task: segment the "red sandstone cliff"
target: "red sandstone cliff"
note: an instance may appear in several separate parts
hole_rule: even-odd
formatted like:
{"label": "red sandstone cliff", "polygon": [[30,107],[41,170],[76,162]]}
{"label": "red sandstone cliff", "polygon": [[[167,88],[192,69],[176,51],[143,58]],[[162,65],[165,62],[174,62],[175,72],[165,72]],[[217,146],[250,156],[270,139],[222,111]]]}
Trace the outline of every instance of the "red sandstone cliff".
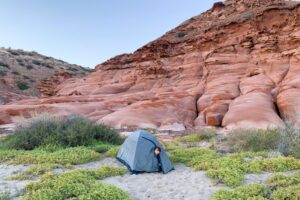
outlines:
{"label": "red sandstone cliff", "polygon": [[104,63],[97,66],[95,72],[84,78],[78,79],[69,79],[55,89],[55,96],[34,100],[20,101],[10,105],[0,106],[0,123],[9,123],[12,116],[23,115],[30,117],[30,111],[46,111],[61,115],[75,113],[83,115],[98,123],[104,123],[118,128],[143,127],[172,130],[180,130],[204,126],[243,127],[265,127],[283,125],[283,118],[296,122],[300,109],[300,7],[297,2],[278,0],[228,0],[223,3],[217,3],[208,11],[185,22],[156,40],[139,49],[132,54],[121,55],[111,59]]}

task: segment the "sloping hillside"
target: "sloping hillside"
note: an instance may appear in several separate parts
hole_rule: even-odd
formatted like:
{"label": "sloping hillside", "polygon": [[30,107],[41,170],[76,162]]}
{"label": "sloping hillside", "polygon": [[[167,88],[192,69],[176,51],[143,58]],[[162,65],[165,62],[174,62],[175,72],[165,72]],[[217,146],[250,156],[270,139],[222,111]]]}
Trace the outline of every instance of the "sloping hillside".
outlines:
{"label": "sloping hillside", "polygon": [[[22,95],[40,97],[40,92],[38,86],[41,80],[48,78],[52,76],[57,73],[67,72],[75,77],[83,77],[89,74],[89,69],[76,65],[70,64],[61,60],[56,59],[39,54],[35,52],[29,52],[21,50],[16,50],[10,49],[0,48],[0,93],[9,92],[10,94],[14,93],[18,96]],[[3,99],[4,97],[2,94],[1,96]]]}

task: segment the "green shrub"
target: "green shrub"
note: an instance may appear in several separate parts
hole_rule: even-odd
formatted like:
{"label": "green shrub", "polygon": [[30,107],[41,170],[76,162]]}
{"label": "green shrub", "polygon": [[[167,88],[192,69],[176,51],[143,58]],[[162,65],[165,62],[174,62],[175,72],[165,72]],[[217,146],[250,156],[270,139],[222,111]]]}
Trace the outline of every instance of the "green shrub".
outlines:
{"label": "green shrub", "polygon": [[213,129],[204,129],[199,132],[195,134],[190,135],[178,138],[177,141],[180,142],[199,142],[205,140],[209,141],[210,140],[216,137],[216,131]]}
{"label": "green shrub", "polygon": [[251,14],[247,14],[243,16],[244,21],[245,20],[249,20],[252,19],[253,16]]}
{"label": "green shrub", "polygon": [[212,199],[215,200],[264,200],[265,198],[266,193],[265,192],[266,190],[264,186],[260,184],[251,184],[247,186],[242,186],[237,188],[234,190],[220,190],[215,193]]}
{"label": "green shrub", "polygon": [[31,151],[19,150],[0,150],[0,163],[17,164],[49,164],[66,165],[81,164],[97,160],[101,158],[101,155],[98,153],[85,147],[72,147],[74,148],[59,149],[52,152],[41,149],[36,149]]}
{"label": "green shrub", "polygon": [[32,63],[36,65],[41,65],[42,63],[38,60],[32,60]]}
{"label": "green shrub", "polygon": [[31,64],[30,64],[25,67],[29,70],[30,70],[34,68]]}
{"label": "green shrub", "polygon": [[42,117],[40,118],[34,119],[27,124],[19,126],[15,131],[13,135],[9,136],[3,141],[8,148],[31,150],[38,147],[48,145],[50,144],[65,147],[87,146],[91,145],[98,141],[103,142],[114,144],[120,144],[123,142],[123,138],[114,130],[104,125],[95,124],[83,118],[79,117],[57,118],[53,117],[49,117],[44,119]]}
{"label": "green shrub", "polygon": [[183,38],[186,34],[185,32],[179,32],[175,34],[177,35],[176,36],[179,38]]}
{"label": "green shrub", "polygon": [[121,147],[117,146],[115,147],[114,147],[107,151],[105,154],[106,157],[112,157],[112,158],[116,157],[118,152],[120,148]]}
{"label": "green shrub", "polygon": [[235,188],[234,190],[220,190],[215,193],[212,200],[231,200],[256,199],[287,200],[296,200],[300,199],[300,172],[290,175],[276,174],[271,177],[265,184],[252,184]]}
{"label": "green shrub", "polygon": [[42,181],[31,183],[26,186],[24,195],[21,199],[28,200],[34,200],[38,199],[49,200],[80,199],[107,200],[129,200],[130,198],[127,193],[124,192],[116,187],[109,184],[98,182],[95,180],[105,178],[111,176],[122,175],[127,171],[122,168],[117,168],[106,166],[94,171],[84,170],[75,170],[68,172],[55,176],[51,174],[44,175],[41,180]]}
{"label": "green shrub", "polygon": [[50,69],[54,69],[54,67],[52,65],[48,64],[44,64],[44,66]]}
{"label": "green shrub", "polygon": [[8,73],[4,71],[0,71],[0,77],[8,75],[6,74]]}
{"label": "green shrub", "polygon": [[25,82],[18,82],[17,85],[20,90],[25,90],[29,89],[29,87],[27,83]]}
{"label": "green shrub", "polygon": [[91,149],[99,153],[104,153],[110,150],[115,147],[117,146],[115,145],[113,145],[108,143],[104,143],[100,142],[101,143],[96,143],[90,146]]}
{"label": "green shrub", "polygon": [[300,198],[300,183],[299,185],[286,187],[287,188],[281,188],[273,193],[272,195],[272,199],[275,200],[299,200]]}
{"label": "green shrub", "polygon": [[237,186],[243,183],[244,179],[244,175],[248,173],[260,173],[264,171],[272,172],[293,170],[300,169],[300,160],[296,159],[292,157],[269,157],[270,155],[267,151],[259,152],[244,152],[231,154],[224,156],[218,155],[215,151],[207,149],[194,147],[192,148],[184,148],[176,146],[169,149],[170,158],[173,162],[177,162],[186,164],[186,165],[194,168],[194,170],[206,170],[207,176],[214,179],[218,182],[223,183],[228,186]]}
{"label": "green shrub", "polygon": [[280,137],[281,139],[280,132],[276,129],[269,129],[265,130],[261,129],[238,129],[240,130],[235,130],[230,133],[228,138],[230,147],[233,147],[234,151],[256,151],[275,150],[277,149],[280,142]]}
{"label": "green shrub", "polygon": [[278,150],[287,156],[287,155],[291,155],[297,158],[300,158],[300,130],[294,126],[290,123],[289,122],[285,122],[285,126],[284,128],[280,128],[278,129],[280,133],[281,136],[280,141],[278,148]]}
{"label": "green shrub", "polygon": [[33,179],[33,178],[44,174],[60,167],[62,166],[60,165],[54,164],[50,164],[44,163],[46,164],[40,164],[32,165],[29,169],[25,170],[25,171],[13,176],[9,177],[10,180],[26,180]]}
{"label": "green shrub", "polygon": [[10,68],[9,65],[4,63],[0,61],[0,67]]}
{"label": "green shrub", "polygon": [[20,73],[16,71],[12,71],[12,74],[16,75],[20,75]]}
{"label": "green shrub", "polygon": [[4,193],[0,193],[0,200],[10,200],[11,198],[10,199],[10,194],[7,192],[2,192]]}

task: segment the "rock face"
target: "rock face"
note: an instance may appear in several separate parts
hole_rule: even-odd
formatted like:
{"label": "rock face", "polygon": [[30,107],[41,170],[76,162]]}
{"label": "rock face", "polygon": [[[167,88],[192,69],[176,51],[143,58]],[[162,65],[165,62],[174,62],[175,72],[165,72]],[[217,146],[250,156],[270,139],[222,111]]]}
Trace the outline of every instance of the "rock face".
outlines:
{"label": "rock face", "polygon": [[53,96],[57,93],[56,88],[66,80],[70,78],[72,78],[72,74],[71,74],[67,72],[61,72],[63,73],[58,73],[48,78],[41,81],[40,82],[38,86],[39,92],[40,90],[41,97],[48,97]]}
{"label": "rock face", "polygon": [[132,54],[124,54],[111,59],[97,66],[94,72],[84,78],[70,78],[55,88],[55,93],[47,94],[55,96],[40,99],[20,101],[10,105],[0,106],[0,123],[9,123],[12,116],[21,115],[29,118],[31,111],[41,112],[45,111],[61,115],[67,115],[73,113],[85,116],[96,122],[110,125],[117,128],[131,128],[140,127],[167,130],[180,130],[198,128],[205,126],[214,126],[232,128],[238,127],[242,128],[249,127],[264,128],[283,125],[284,119],[296,122],[300,111],[300,7],[297,2],[280,0],[228,0],[222,3],[217,3],[208,11],[190,19],[161,37],[139,49]]}

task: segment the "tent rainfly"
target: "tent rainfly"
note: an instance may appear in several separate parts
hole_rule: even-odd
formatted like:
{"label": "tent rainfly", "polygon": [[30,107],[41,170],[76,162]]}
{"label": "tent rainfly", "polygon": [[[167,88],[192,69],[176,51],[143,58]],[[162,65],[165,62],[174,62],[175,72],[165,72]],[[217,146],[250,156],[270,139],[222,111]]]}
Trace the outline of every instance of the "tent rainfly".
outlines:
{"label": "tent rainfly", "polygon": [[[169,159],[166,152],[162,146],[154,136],[150,133],[144,130],[138,130],[133,133],[125,140],[120,149],[118,153],[116,158],[128,168],[130,172],[134,174],[146,172],[158,172],[162,171],[163,173],[167,173],[174,169],[173,165]],[[155,147],[159,147],[161,151],[159,155],[154,154]]]}

